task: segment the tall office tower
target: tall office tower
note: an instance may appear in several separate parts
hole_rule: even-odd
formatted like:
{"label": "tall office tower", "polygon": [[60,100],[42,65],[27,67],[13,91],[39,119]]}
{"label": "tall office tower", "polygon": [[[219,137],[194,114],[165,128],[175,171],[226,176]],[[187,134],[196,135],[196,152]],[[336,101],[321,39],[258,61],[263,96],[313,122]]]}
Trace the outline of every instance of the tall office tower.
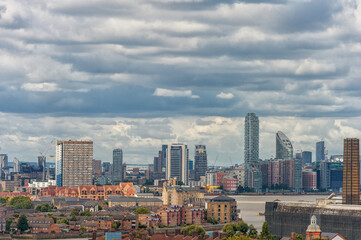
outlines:
{"label": "tall office tower", "polygon": [[13,172],[18,173],[20,172],[20,163],[18,158],[17,160],[16,156],[13,160]]}
{"label": "tall office tower", "polygon": [[8,155],[6,154],[0,154],[0,162],[1,178],[0,176],[1,180],[5,179],[5,172],[4,174],[5,168],[8,168]]}
{"label": "tall office tower", "polygon": [[279,159],[286,159],[284,160],[292,159],[293,157],[293,147],[290,141],[286,135],[280,131],[278,131],[276,135],[276,158]]}
{"label": "tall office tower", "polygon": [[186,186],[188,184],[188,180],[189,160],[189,151],[187,147],[187,145],[179,143],[175,144],[172,144],[168,145],[167,150],[167,154],[166,175],[166,179],[177,177],[177,180],[181,180]]}
{"label": "tall office tower", "polygon": [[42,171],[42,181],[45,181],[46,179],[46,156],[38,156],[38,165],[39,169],[43,170]]}
{"label": "tall office tower", "polygon": [[302,151],[302,163],[305,164],[311,164],[312,162],[312,152],[310,151]]}
{"label": "tall office tower", "polygon": [[359,139],[355,138],[344,138],[343,174],[343,180],[342,203],[347,204],[360,205],[360,162],[359,143]]}
{"label": "tall office tower", "polygon": [[328,190],[329,189],[331,184],[330,183],[330,178],[331,162],[328,162],[324,160],[323,159],[320,163],[320,187],[326,190]]}
{"label": "tall office tower", "polygon": [[207,157],[206,146],[204,145],[196,145],[195,148],[195,160],[194,158],[195,166],[195,181],[200,181],[200,177],[202,176],[206,176],[207,166]]}
{"label": "tall office tower", "polygon": [[166,171],[167,159],[167,153],[168,145],[162,145],[162,151],[160,153],[162,154],[158,157],[160,157],[161,171],[164,172]]}
{"label": "tall office tower", "polygon": [[248,164],[257,163],[259,159],[259,121],[258,116],[254,113],[247,113],[246,117],[245,118],[245,138],[244,143],[245,141],[244,152],[244,160],[246,164]]}
{"label": "tall office tower", "polygon": [[81,185],[92,185],[92,171],[93,149],[93,141],[56,141],[56,185],[59,187],[77,187]]}
{"label": "tall office tower", "polygon": [[112,179],[113,183],[118,183],[123,181],[124,180],[123,163],[123,150],[118,148],[113,150],[113,170]]}
{"label": "tall office tower", "polygon": [[324,141],[320,141],[316,143],[316,162],[320,162],[321,160],[325,160],[325,145]]}
{"label": "tall office tower", "polygon": [[158,155],[157,157],[154,157],[153,165],[154,167],[153,171],[156,172],[161,172],[161,168],[160,157],[159,158],[161,151],[160,152],[159,150]]}

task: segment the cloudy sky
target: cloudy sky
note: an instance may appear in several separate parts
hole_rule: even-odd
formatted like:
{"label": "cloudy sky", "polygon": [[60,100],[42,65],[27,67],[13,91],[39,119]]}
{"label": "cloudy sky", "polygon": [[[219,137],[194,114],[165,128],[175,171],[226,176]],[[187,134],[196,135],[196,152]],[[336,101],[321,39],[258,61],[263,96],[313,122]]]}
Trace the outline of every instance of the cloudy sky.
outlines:
{"label": "cloudy sky", "polygon": [[[242,1],[200,0],[72,0],[55,1],[34,0],[0,0],[0,142],[1,152],[24,161],[34,161],[39,153],[44,151],[53,139],[92,139],[94,143],[94,158],[110,162],[113,148],[123,147],[125,163],[151,163],[161,144],[179,142],[188,143],[193,158],[194,144],[207,144],[210,165],[216,163],[226,165],[243,162],[244,117],[247,112],[256,112],[260,118],[260,158],[268,158],[275,155],[275,133],[280,130],[290,138],[296,150],[315,150],[315,142],[324,139],[330,154],[342,153],[343,137],[361,137],[361,0],[246,0]],[[54,143],[48,154],[54,154]]]}

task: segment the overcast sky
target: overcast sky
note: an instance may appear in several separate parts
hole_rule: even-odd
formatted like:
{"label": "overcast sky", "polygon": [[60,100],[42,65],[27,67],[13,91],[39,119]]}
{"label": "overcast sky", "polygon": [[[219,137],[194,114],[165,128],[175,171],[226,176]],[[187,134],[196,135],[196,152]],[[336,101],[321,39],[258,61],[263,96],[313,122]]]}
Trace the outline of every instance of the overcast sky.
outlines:
{"label": "overcast sky", "polygon": [[[16,157],[23,161],[34,161],[39,153],[45,151],[52,139],[90,139],[94,141],[94,158],[109,162],[112,157],[112,150],[117,147],[123,148],[125,163],[150,163],[162,144],[180,142],[188,144],[193,159],[194,144],[207,144],[210,164],[225,165],[243,162],[244,117],[247,112],[256,112],[260,119],[260,157],[264,159],[275,155],[275,133],[282,130],[293,143],[295,150],[315,150],[315,142],[324,139],[330,154],[342,154],[343,137],[361,137],[361,1],[353,0],[247,0],[243,1],[197,0],[68,0],[56,1],[34,0],[0,0],[0,145],[2,153],[8,153],[11,160]],[[54,143],[48,153],[54,155]]]}

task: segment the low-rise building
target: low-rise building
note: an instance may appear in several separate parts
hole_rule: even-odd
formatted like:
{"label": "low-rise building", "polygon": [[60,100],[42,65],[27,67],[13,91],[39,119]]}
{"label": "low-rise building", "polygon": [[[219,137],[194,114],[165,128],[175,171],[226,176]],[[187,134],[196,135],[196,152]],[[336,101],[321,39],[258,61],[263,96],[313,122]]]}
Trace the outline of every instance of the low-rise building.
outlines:
{"label": "low-rise building", "polygon": [[163,201],[163,205],[183,205],[188,206],[193,200],[198,199],[204,199],[204,194],[199,187],[193,187],[173,186],[165,186],[163,189],[162,199]]}
{"label": "low-rise building", "polygon": [[162,206],[162,202],[163,201],[158,198],[147,198],[135,197],[115,196],[110,196],[106,199],[108,202],[108,206],[110,207],[114,207],[118,206],[123,207],[158,207]]}
{"label": "low-rise building", "polygon": [[219,221],[219,223],[227,223],[238,220],[237,204],[236,200],[233,198],[226,196],[222,195],[208,200],[206,208],[207,210],[208,217],[210,217],[214,219]]}

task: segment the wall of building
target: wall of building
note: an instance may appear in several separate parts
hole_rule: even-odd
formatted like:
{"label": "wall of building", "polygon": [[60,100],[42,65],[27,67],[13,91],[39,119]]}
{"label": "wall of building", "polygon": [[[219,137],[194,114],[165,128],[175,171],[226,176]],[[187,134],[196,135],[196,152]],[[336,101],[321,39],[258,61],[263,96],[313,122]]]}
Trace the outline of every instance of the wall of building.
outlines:
{"label": "wall of building", "polygon": [[349,240],[359,240],[361,235],[361,210],[350,211],[345,209],[335,210],[319,207],[315,205],[301,207],[299,206],[285,206],[277,202],[266,202],[265,220],[268,222],[271,234],[277,235],[278,237],[291,236],[292,231],[293,232],[299,233],[304,235],[307,228],[310,223],[311,216],[316,214],[318,224],[323,232],[329,232],[338,233]]}

